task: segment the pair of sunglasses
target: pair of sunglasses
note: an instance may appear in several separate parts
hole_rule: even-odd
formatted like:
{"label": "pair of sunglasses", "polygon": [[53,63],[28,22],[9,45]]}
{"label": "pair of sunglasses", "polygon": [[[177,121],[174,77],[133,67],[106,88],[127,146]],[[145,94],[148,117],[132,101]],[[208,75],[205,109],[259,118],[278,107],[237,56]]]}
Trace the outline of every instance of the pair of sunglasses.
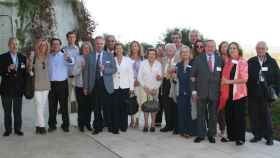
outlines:
{"label": "pair of sunglasses", "polygon": [[45,69],[46,67],[46,63],[44,62],[42,62],[42,68]]}

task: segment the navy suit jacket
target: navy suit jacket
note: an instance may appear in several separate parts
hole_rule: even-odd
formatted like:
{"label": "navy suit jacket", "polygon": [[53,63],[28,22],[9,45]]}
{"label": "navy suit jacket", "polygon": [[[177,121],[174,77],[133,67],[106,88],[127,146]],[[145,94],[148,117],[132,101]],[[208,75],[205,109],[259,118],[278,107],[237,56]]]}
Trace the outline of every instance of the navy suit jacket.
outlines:
{"label": "navy suit jacket", "polygon": [[6,96],[11,96],[13,97],[18,96],[22,96],[24,91],[24,87],[26,75],[26,57],[19,53],[17,53],[18,64],[16,72],[8,72],[8,68],[10,64],[13,64],[13,62],[10,52],[8,52],[1,55],[0,56],[0,74],[2,78],[2,80],[0,86],[0,94]]}

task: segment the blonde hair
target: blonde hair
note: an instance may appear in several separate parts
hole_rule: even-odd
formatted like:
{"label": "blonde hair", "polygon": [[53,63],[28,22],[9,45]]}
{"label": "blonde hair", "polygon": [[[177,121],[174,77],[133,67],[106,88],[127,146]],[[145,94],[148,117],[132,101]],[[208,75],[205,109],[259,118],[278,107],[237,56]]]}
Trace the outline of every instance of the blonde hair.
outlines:
{"label": "blonde hair", "polygon": [[[40,39],[36,44],[35,46],[35,50],[36,56],[40,56],[38,55],[43,54],[44,57],[46,58],[49,51],[49,45],[48,41],[44,39]],[[45,43],[47,48],[46,48],[45,52],[42,52],[42,48],[44,43]]]}

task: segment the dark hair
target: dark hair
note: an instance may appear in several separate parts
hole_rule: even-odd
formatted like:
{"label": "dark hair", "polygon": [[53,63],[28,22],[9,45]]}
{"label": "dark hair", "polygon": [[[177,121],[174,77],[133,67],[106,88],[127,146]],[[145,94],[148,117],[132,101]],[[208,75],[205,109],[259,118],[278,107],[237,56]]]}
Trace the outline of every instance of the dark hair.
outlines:
{"label": "dark hair", "polygon": [[75,34],[77,37],[77,33],[74,31],[69,31],[66,35],[67,39],[71,34]]}
{"label": "dark hair", "polygon": [[218,49],[219,53],[221,53],[222,46],[225,44],[229,44],[228,43],[227,41],[223,41],[219,44]]}
{"label": "dark hair", "polygon": [[237,49],[239,53],[239,57],[240,55],[242,58],[243,54],[243,51],[239,44],[236,42],[231,42],[228,46],[227,53],[230,57],[230,46],[232,45],[236,45]]}
{"label": "dark hair", "polygon": [[52,45],[54,41],[59,41],[59,44],[62,45],[62,41],[58,38],[52,38],[50,41],[51,46]]}
{"label": "dark hair", "polygon": [[205,48],[205,44],[203,40],[197,40],[194,45],[193,51],[194,49],[193,53],[193,57],[199,56],[199,54],[196,46],[198,43],[202,43]]}
{"label": "dark hair", "polygon": [[171,36],[176,35],[177,35],[181,38],[179,39],[182,39],[182,33],[178,30],[174,30],[171,34]]}
{"label": "dark hair", "polygon": [[114,50],[116,50],[116,47],[119,46],[121,46],[124,50],[124,45],[121,43],[117,42],[114,46]]}
{"label": "dark hair", "polygon": [[147,57],[148,56],[150,52],[154,51],[156,55],[157,58],[157,50],[154,48],[147,48],[146,53]]}

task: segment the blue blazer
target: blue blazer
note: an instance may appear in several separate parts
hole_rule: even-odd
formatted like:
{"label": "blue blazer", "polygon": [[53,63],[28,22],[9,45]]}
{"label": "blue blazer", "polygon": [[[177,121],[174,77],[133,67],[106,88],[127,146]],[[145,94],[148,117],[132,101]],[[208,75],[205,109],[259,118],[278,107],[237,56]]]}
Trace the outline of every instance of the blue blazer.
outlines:
{"label": "blue blazer", "polygon": [[[113,75],[117,70],[115,61],[113,55],[105,51],[103,51],[102,63],[105,67],[105,68],[103,72],[103,77],[104,83],[106,90],[109,94],[112,94],[114,92]],[[90,53],[86,59],[85,68],[83,72],[83,78],[84,88],[90,93],[92,92],[95,86],[96,74],[96,52],[92,52],[94,53]]]}
{"label": "blue blazer", "polygon": [[191,65],[188,65],[185,69],[183,63],[181,62],[176,65],[176,68],[177,76],[179,83],[179,96],[191,96],[191,83],[190,79],[192,67]]}

